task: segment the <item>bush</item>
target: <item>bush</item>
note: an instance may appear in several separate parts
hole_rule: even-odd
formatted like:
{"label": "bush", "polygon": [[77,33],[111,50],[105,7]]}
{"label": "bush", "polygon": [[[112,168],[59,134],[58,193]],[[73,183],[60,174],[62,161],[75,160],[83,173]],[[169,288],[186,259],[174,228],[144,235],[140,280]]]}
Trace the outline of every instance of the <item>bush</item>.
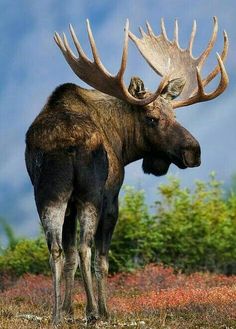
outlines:
{"label": "bush", "polygon": [[120,201],[119,219],[112,239],[110,255],[109,254],[110,266],[110,272],[124,271],[132,269],[138,266],[146,264],[155,261],[155,253],[159,247],[160,236],[159,238],[158,224],[154,217],[150,215],[148,208],[145,202],[144,191],[137,191],[131,187],[125,187],[125,197]]}
{"label": "bush", "polygon": [[19,276],[26,272],[37,274],[47,274],[50,272],[48,260],[48,253],[46,244],[45,239],[39,238],[34,240],[26,239],[21,240],[16,244],[14,248],[10,248],[6,249],[4,253],[0,257],[0,272]]}
{"label": "bush", "polygon": [[173,177],[169,179],[169,183],[159,186],[159,200],[155,204],[156,210],[154,216],[149,213],[144,198],[144,193],[130,188],[126,188],[126,193],[121,203],[119,221],[112,241],[110,257],[111,271],[119,271],[128,270],[138,266],[153,262],[166,264],[187,272],[198,270],[206,270],[220,272],[228,274],[236,273],[236,197],[233,192],[226,200],[222,185],[215,177],[214,172],[207,183],[198,180],[192,193],[189,189],[181,188],[179,180]]}
{"label": "bush", "polygon": [[161,201],[156,203],[157,211],[155,216],[158,222],[158,226],[161,248],[157,251],[157,260],[167,264],[186,271],[201,270],[207,270],[228,273],[236,273],[236,196],[232,193],[229,199],[225,200],[222,188],[221,183],[216,180],[214,174],[212,174],[208,183],[198,181],[192,194],[188,189],[181,189],[179,180],[172,178],[168,185],[161,185],[159,189],[161,196]]}

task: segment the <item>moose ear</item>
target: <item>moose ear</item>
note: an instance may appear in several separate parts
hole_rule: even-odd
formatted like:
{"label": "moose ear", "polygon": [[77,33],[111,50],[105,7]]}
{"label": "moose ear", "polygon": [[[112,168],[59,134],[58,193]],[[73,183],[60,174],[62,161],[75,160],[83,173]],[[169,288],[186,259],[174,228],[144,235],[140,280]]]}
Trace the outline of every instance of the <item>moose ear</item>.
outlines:
{"label": "moose ear", "polygon": [[142,99],[145,96],[146,92],[143,81],[138,77],[132,77],[130,83],[129,87],[128,88],[129,93],[134,97]]}
{"label": "moose ear", "polygon": [[181,93],[185,85],[186,81],[184,78],[178,78],[171,80],[168,84],[164,89],[162,92],[161,96],[166,99],[168,100],[172,100],[179,96]]}

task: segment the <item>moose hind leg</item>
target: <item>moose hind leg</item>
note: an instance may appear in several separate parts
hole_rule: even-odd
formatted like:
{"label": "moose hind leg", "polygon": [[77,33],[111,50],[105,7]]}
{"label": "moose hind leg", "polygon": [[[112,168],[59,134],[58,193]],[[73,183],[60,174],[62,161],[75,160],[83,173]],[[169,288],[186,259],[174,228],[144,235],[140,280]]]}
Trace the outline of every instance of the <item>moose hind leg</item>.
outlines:
{"label": "moose hind leg", "polygon": [[64,223],[63,228],[63,241],[62,239],[64,253],[65,257],[64,271],[65,285],[65,295],[62,309],[65,313],[73,318],[74,314],[72,304],[72,294],[74,286],[74,278],[76,270],[78,266],[78,261],[77,238],[76,240],[77,234],[77,212],[76,205],[71,201],[68,206],[67,212]]}
{"label": "moose hind leg", "polygon": [[62,227],[64,219],[65,212],[67,204],[63,203],[61,204],[53,204],[45,208],[42,212],[41,219],[46,236],[48,247],[50,254],[50,264],[52,273],[54,290],[54,298],[53,321],[54,324],[58,324],[61,320],[61,276],[64,262],[63,258],[62,235]]}
{"label": "moose hind leg", "polygon": [[105,319],[109,319],[109,314],[106,303],[106,284],[108,272],[108,256],[106,251],[102,251],[100,247],[96,247],[95,256],[95,273],[97,281],[98,297],[98,306],[99,316]]}
{"label": "moose hind leg", "polygon": [[80,264],[80,268],[82,275],[85,290],[87,298],[86,313],[87,322],[90,323],[95,322],[98,318],[97,304],[94,295],[92,282],[91,265],[91,248],[96,230],[99,217],[97,208],[92,202],[86,202],[82,204],[81,214],[79,218],[80,224],[80,239],[79,248]]}
{"label": "moose hind leg", "polygon": [[63,256],[62,231],[67,205],[73,189],[73,167],[71,158],[67,156],[61,151],[56,152],[48,153],[43,155],[43,160],[37,172],[37,177],[35,178],[34,185],[35,199],[38,211],[46,237],[47,242],[50,255],[50,262],[52,273],[54,292],[53,324],[58,324],[61,320],[61,276],[63,268]]}

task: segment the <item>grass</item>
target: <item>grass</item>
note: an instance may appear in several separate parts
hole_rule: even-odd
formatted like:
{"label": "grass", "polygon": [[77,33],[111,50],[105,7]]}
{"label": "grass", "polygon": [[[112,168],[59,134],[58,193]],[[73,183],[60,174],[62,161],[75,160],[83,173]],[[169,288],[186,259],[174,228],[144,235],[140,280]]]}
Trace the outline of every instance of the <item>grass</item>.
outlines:
{"label": "grass", "polygon": [[[173,269],[161,266],[149,265],[143,269],[130,273],[118,274],[109,278],[109,306],[112,313],[110,323],[99,323],[97,327],[104,328],[169,328],[173,329],[192,328],[213,329],[218,328],[225,329],[236,328],[236,276],[228,276],[205,273],[196,273],[189,275],[174,273]],[[2,285],[3,290],[0,294],[0,329],[37,328],[51,328],[52,292],[51,278],[40,275],[33,275],[27,274],[13,282],[7,277],[3,278]],[[86,327],[83,321],[85,299],[81,282],[77,279],[75,287],[75,316],[76,320],[73,324],[66,320],[60,327],[73,329]]]}

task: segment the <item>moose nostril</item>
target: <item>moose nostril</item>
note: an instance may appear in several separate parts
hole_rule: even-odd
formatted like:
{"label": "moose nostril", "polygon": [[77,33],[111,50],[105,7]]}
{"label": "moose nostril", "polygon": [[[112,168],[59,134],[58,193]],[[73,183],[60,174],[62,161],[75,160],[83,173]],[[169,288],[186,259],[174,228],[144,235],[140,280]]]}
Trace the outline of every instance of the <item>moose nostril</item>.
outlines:
{"label": "moose nostril", "polygon": [[185,152],[193,153],[196,157],[200,157],[201,155],[201,150],[200,145],[198,141],[194,139],[193,141],[192,139],[188,146],[185,147]]}
{"label": "moose nostril", "polygon": [[201,163],[201,156],[200,158],[201,151],[200,146],[198,143],[194,143],[196,144],[191,146],[193,147],[184,150],[182,153],[182,159],[185,166],[190,167],[195,167],[200,165]]}

